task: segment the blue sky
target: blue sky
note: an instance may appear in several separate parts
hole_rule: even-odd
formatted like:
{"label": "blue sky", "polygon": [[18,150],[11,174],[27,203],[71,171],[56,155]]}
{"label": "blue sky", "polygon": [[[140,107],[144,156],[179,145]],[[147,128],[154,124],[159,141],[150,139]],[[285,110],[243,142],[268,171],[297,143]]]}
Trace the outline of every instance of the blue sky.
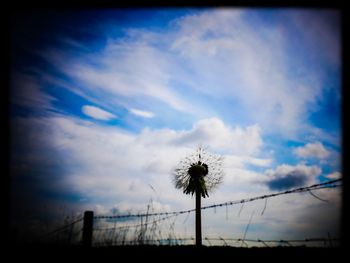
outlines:
{"label": "blue sky", "polygon": [[[13,22],[11,80],[11,158],[14,222],[23,220],[26,210],[33,210],[30,220],[39,227],[43,215],[49,223],[59,223],[63,216],[79,214],[88,208],[105,215],[115,208],[122,213],[144,211],[151,199],[156,211],[175,211],[192,208],[195,201],[175,188],[172,181],[172,172],[181,159],[203,144],[210,152],[224,156],[225,181],[203,204],[213,204],[312,184],[341,177],[341,71],[341,49],[340,14],[336,10],[318,9],[236,9],[232,8],[214,9],[175,8],[163,9],[137,9],[18,13]],[[256,226],[250,231],[253,237],[270,238],[272,232],[280,238],[308,235],[322,236],[328,232],[338,235],[340,204],[340,190],[321,190],[319,194],[329,199],[329,203],[323,203],[308,195],[296,198],[293,205],[277,200],[269,214],[255,219]],[[250,217],[250,211],[261,210],[261,203],[249,207],[239,220],[222,225],[218,216],[208,215],[203,232],[208,235],[219,236],[231,229],[232,235],[240,236]],[[297,223],[303,218],[316,218],[331,211],[334,218],[325,217],[316,224],[311,221],[301,225]],[[184,230],[179,228],[177,233],[185,235]],[[275,222],[289,222],[284,225]]]}

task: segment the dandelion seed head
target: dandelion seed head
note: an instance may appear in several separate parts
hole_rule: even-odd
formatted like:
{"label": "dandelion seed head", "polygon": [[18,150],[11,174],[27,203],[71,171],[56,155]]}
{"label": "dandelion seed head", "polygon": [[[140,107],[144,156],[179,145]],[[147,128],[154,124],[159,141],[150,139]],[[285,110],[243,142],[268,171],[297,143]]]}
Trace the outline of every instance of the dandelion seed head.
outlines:
{"label": "dandelion seed head", "polygon": [[191,185],[193,181],[197,177],[201,177],[199,180],[202,190],[203,188],[202,196],[208,195],[206,191],[212,191],[222,182],[224,174],[223,171],[223,157],[219,155],[210,154],[200,146],[194,153],[182,159],[174,171],[174,181],[176,189],[181,189],[187,194],[194,193],[194,186]]}

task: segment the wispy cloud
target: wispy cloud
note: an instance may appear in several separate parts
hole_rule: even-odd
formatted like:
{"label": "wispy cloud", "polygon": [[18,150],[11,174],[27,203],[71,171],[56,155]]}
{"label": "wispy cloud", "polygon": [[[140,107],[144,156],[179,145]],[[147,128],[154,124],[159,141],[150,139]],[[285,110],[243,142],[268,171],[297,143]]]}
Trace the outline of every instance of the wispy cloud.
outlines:
{"label": "wispy cloud", "polygon": [[[198,77],[197,87],[214,96],[225,94],[238,99],[243,105],[247,115],[260,124],[267,130],[276,129],[286,135],[294,134],[299,131],[311,108],[310,107],[321,93],[320,81],[309,82],[308,78],[301,74],[296,77],[289,65],[290,59],[288,49],[289,36],[282,24],[271,27],[260,25],[251,26],[244,22],[244,17],[248,12],[238,10],[217,10],[215,11],[186,17],[178,22],[180,29],[173,47],[190,66],[188,66]],[[307,72],[306,64],[297,70]],[[316,72],[310,71],[308,75],[315,77]]]}
{"label": "wispy cloud", "polygon": [[[126,108],[136,108],[132,103],[139,102],[146,97],[155,99],[166,104],[175,110],[191,113],[198,119],[217,109],[213,105],[203,102],[202,96],[211,96],[216,99],[224,96],[229,98],[224,115],[228,115],[230,111],[235,112],[244,111],[244,116],[248,121],[259,124],[265,132],[281,134],[295,139],[301,130],[313,132],[312,125],[307,122],[308,118],[317,108],[316,106],[326,86],[322,84],[323,76],[329,76],[323,67],[316,67],[317,57],[313,53],[322,54],[324,46],[316,46],[310,54],[313,58],[312,64],[304,62],[298,56],[299,48],[293,46],[293,34],[309,35],[295,18],[299,13],[295,10],[290,14],[286,13],[285,22],[267,25],[257,22],[248,24],[247,17],[256,15],[256,11],[249,11],[242,9],[216,9],[182,17],[170,23],[161,33],[146,29],[138,29],[136,35],[131,27],[125,37],[107,36],[108,42],[96,53],[89,53],[85,51],[69,58],[72,63],[66,63],[62,55],[55,55],[58,51],[51,50],[44,53],[59,69],[85,87],[83,93],[98,96],[104,93],[103,99],[108,103],[126,101],[122,98],[132,98]],[[325,34],[336,43],[338,37],[329,33],[322,33],[315,25],[311,30],[313,39],[321,38]],[[317,17],[317,13],[310,13],[311,16]],[[327,58],[334,63],[335,59]],[[307,11],[302,17],[308,16]],[[337,52],[331,57],[337,57]]]}
{"label": "wispy cloud", "polygon": [[102,120],[109,120],[117,118],[117,116],[111,113],[101,109],[95,106],[88,105],[84,105],[82,108],[82,112],[86,115],[95,119]]}
{"label": "wispy cloud", "polygon": [[96,55],[87,53],[78,59],[70,56],[71,63],[67,64],[61,57],[59,50],[50,50],[43,52],[43,56],[49,59],[60,70],[79,83],[84,85],[83,93],[91,93],[95,95],[103,93],[106,100],[110,101],[119,98],[119,102],[124,98],[130,98],[135,97],[140,99],[145,96],[157,99],[165,103],[174,109],[182,111],[192,111],[192,107],[182,99],[175,89],[168,84],[171,73],[171,64],[166,53],[153,47],[146,43],[140,43],[135,40],[115,40],[110,42]]}
{"label": "wispy cloud", "polygon": [[137,109],[132,109],[134,108],[130,109],[130,112],[135,115],[146,118],[152,118],[156,115],[153,112],[145,111]]}

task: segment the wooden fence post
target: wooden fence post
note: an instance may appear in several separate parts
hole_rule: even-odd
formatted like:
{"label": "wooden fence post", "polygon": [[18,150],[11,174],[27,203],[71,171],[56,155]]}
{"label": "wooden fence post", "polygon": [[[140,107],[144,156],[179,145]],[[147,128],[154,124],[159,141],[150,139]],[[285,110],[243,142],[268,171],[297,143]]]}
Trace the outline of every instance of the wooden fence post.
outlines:
{"label": "wooden fence post", "polygon": [[92,245],[92,240],[93,222],[93,211],[85,211],[84,213],[83,232],[82,238],[83,246],[86,247],[91,247]]}

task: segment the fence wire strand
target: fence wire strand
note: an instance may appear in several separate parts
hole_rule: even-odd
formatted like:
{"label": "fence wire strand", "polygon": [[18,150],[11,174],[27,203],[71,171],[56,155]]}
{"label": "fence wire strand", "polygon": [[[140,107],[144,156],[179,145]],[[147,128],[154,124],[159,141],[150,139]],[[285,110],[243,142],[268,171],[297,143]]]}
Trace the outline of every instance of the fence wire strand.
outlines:
{"label": "fence wire strand", "polygon": [[[101,228],[95,227],[93,231],[97,240],[93,244],[97,246],[105,244],[120,244],[124,245],[129,244],[166,244],[170,245],[179,244],[183,244],[188,240],[194,240],[194,238],[176,238],[174,228],[175,222],[179,215],[183,214],[187,214],[183,224],[186,222],[189,216],[195,209],[182,210],[180,211],[149,213],[150,206],[148,204],[146,213],[115,215],[98,215],[93,217],[94,220],[125,219],[120,222],[126,222],[133,218],[141,218],[141,222],[137,224],[118,226]],[[243,209],[244,204],[258,200],[265,200],[264,208],[261,213],[261,217],[264,213],[267,205],[267,199],[278,196],[296,193],[308,192],[314,197],[325,202],[329,201],[317,196],[311,191],[328,188],[342,187],[339,183],[343,179],[337,179],[305,187],[297,188],[281,192],[241,199],[241,200],[230,201],[201,207],[202,210],[213,209],[216,213],[216,208],[225,206],[226,210],[226,221],[228,218],[228,207],[234,205],[241,204],[238,217]],[[298,242],[324,242],[332,245],[332,241],[336,241],[339,239],[323,238],[318,238],[298,240],[260,240],[246,239],[245,236],[252,218],[252,214],[248,224],[243,238],[239,239],[223,238],[224,237],[214,238],[206,237],[204,238],[211,246],[213,241],[222,241],[225,246],[229,246],[229,241],[234,242],[244,244],[248,247],[248,243],[261,242],[265,247],[270,247],[268,244],[274,243],[291,245]],[[68,240],[82,232],[82,228],[74,232],[74,225],[85,219],[81,217],[71,222],[39,237],[42,238],[59,234],[70,228]],[[169,224],[170,230],[167,238],[162,238],[163,234],[159,228],[157,234],[155,228],[156,224],[162,221],[170,220],[171,218],[175,219]],[[131,228],[135,228],[135,233],[139,238],[135,240],[126,240],[126,236]],[[153,237],[159,238],[148,239],[147,232],[151,231]],[[117,241],[121,235],[121,242]],[[148,220],[153,217],[154,220]],[[109,237],[106,241],[106,235]],[[142,219],[146,219],[144,223]],[[147,227],[151,224],[151,228]],[[115,231],[120,229],[120,232]]]}
{"label": "fence wire strand", "polygon": [[[312,190],[316,190],[328,188],[333,188],[343,186],[340,184],[334,184],[341,181],[343,179],[337,179],[318,184],[315,184],[310,186],[297,188],[281,192],[265,195],[248,198],[243,199],[234,201],[230,201],[218,204],[206,206],[201,207],[201,210],[211,209],[213,208],[225,206],[230,206],[238,204],[243,204],[254,201],[259,200],[270,198],[282,195],[305,192],[309,192]],[[148,213],[131,214],[119,215],[106,215],[94,216],[95,219],[116,219],[138,217],[153,216],[164,215],[168,216],[169,215],[178,215],[186,213],[190,213],[195,211],[195,209],[188,209],[190,210],[185,210],[170,212]]]}

